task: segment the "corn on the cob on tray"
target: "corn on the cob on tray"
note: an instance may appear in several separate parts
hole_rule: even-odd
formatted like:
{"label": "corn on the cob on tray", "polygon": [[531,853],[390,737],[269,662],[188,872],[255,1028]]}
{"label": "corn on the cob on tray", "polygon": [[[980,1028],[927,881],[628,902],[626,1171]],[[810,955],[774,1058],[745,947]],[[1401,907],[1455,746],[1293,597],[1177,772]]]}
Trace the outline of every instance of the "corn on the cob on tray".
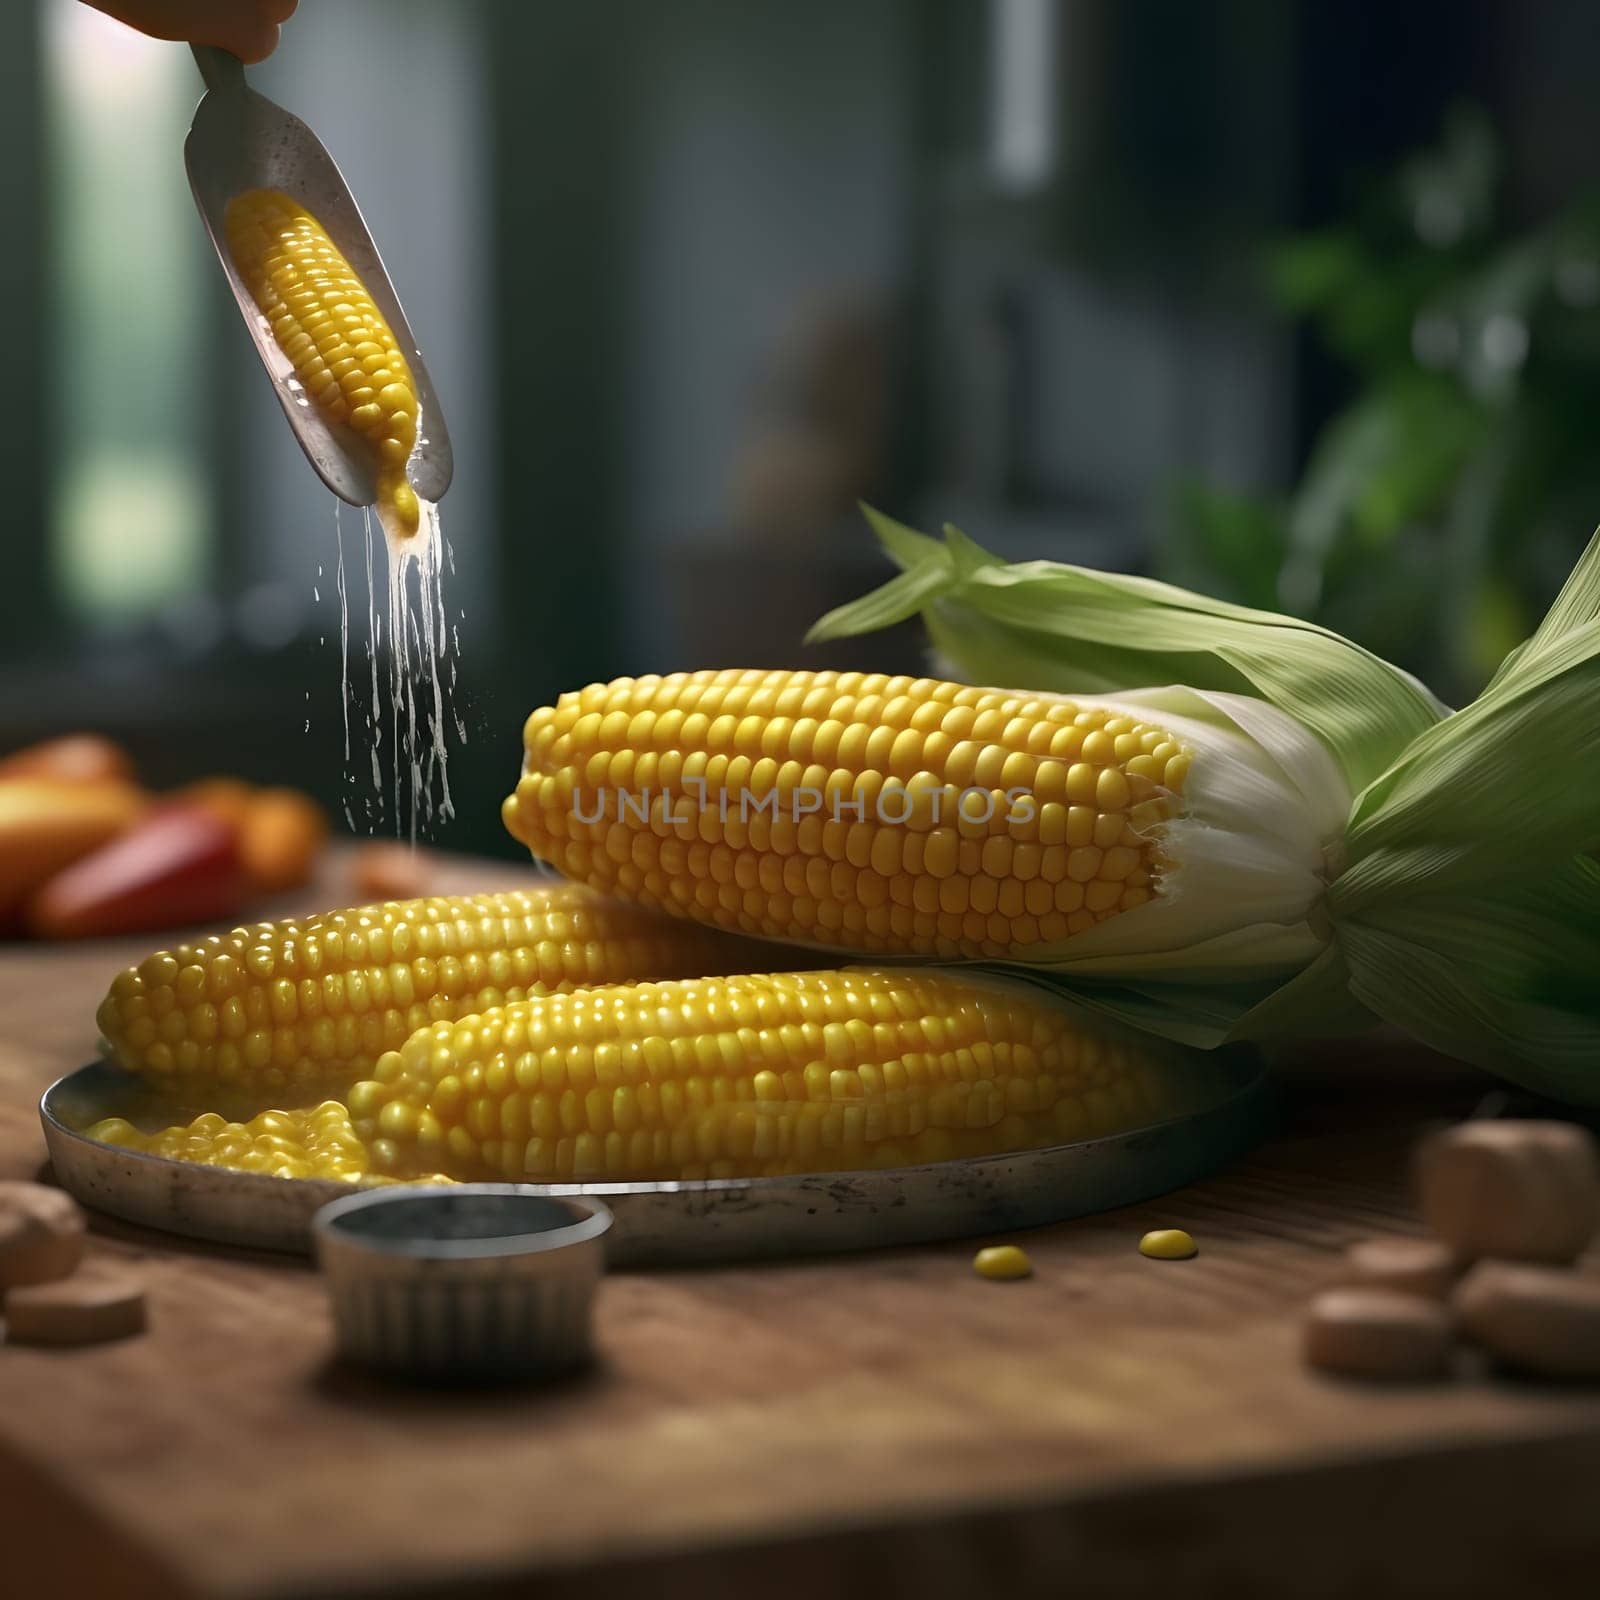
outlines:
{"label": "corn on the cob on tray", "polygon": [[707,671],[594,685],[533,713],[525,726],[526,771],[502,812],[510,832],[570,876],[663,910],[755,934],[881,953],[1001,958],[1033,945],[1054,944],[1151,900],[1165,866],[1161,835],[1184,789],[1192,754],[1161,722],[1073,701],[906,677],[803,671]]}
{"label": "corn on the cob on tray", "polygon": [[401,1176],[440,1170],[456,1177],[546,1181],[691,1180],[885,1168],[1030,1149],[1101,1136],[1181,1115],[1204,1092],[1206,1068],[1184,1053],[1095,1022],[1040,989],[910,966],[675,980],[541,996],[419,1031],[349,1094],[352,1124],[378,1172]]}
{"label": "corn on the cob on tray", "polygon": [[117,976],[96,1017],[111,1060],[153,1082],[193,1089],[207,1086],[259,1095],[341,1089],[371,1073],[380,1056],[401,1046],[417,1029],[551,990],[640,979],[733,971],[770,964],[771,955],[744,941],[660,919],[629,906],[607,902],[580,885],[555,885],[523,891],[395,902],[248,927],[154,954]]}
{"label": "corn on the cob on tray", "polygon": [[230,200],[225,217],[228,248],[239,273],[309,397],[333,422],[347,426],[362,440],[378,467],[378,505],[401,535],[417,532],[420,516],[419,500],[404,474],[417,439],[419,405],[415,382],[405,355],[365,286],[316,218],[295,200],[278,190],[255,190]]}

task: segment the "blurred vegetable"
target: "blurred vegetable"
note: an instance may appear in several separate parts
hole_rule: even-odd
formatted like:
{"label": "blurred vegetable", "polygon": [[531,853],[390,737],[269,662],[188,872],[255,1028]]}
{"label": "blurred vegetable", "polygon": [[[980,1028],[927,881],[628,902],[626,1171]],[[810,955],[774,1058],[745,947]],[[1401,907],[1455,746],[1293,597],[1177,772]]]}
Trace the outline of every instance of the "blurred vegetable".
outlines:
{"label": "blurred vegetable", "polygon": [[253,786],[241,779],[227,776],[213,776],[198,780],[174,792],[170,797],[175,803],[196,805],[241,830],[254,792]]}
{"label": "blurred vegetable", "polygon": [[237,832],[241,861],[248,884],[257,893],[271,894],[297,887],[309,879],[329,830],[325,813],[307,794],[287,788],[259,789],[238,778],[215,776],[192,783],[176,793],[174,800],[201,808],[231,826]]}
{"label": "blurred vegetable", "polygon": [[26,909],[28,930],[42,937],[60,939],[108,936],[236,917],[243,906],[244,886],[235,831],[224,821],[196,806],[169,806],[154,812],[130,831],[79,860],[45,884]]}
{"label": "blurred vegetable", "polygon": [[16,777],[0,781],[0,920],[8,920],[30,893],[73,862],[102,846],[132,823],[147,800],[141,791],[126,783],[89,783],[52,778]]}
{"label": "blurred vegetable", "polygon": [[103,736],[91,733],[79,733],[56,738],[26,747],[0,760],[0,778],[33,777],[86,782],[133,782],[136,776],[133,761],[120,746]]}
{"label": "blurred vegetable", "polygon": [[350,879],[355,894],[363,900],[383,901],[419,898],[429,893],[434,874],[431,860],[414,847],[397,841],[374,841],[359,846],[350,857]]}
{"label": "blurred vegetable", "polygon": [[216,775],[177,790],[136,827],[152,798],[129,781],[134,765],[122,748],[96,734],[75,734],[33,745],[0,761],[0,929],[65,938],[158,928],[238,915],[246,895],[276,895],[311,878],[328,835],[328,817],[310,796],[288,788],[258,788],[240,779]]}
{"label": "blurred vegetable", "polygon": [[239,835],[239,847],[244,871],[251,888],[263,894],[278,893],[304,884],[310,877],[328,833],[328,821],[322,809],[308,796],[293,789],[275,788],[256,791],[245,810]]}
{"label": "blurred vegetable", "polygon": [[1281,501],[1202,483],[1179,490],[1162,575],[1246,603],[1311,617],[1424,676],[1454,699],[1470,697],[1535,620],[1580,550],[1600,495],[1600,461],[1592,447],[1593,419],[1600,411],[1600,209],[1588,200],[1525,234],[1495,231],[1501,163],[1497,139],[1483,115],[1467,108],[1450,117],[1438,145],[1410,159],[1347,221],[1297,237],[1278,249],[1267,266],[1274,295],[1285,310],[1309,320],[1324,345],[1353,373],[1356,392],[1317,436],[1298,488]]}

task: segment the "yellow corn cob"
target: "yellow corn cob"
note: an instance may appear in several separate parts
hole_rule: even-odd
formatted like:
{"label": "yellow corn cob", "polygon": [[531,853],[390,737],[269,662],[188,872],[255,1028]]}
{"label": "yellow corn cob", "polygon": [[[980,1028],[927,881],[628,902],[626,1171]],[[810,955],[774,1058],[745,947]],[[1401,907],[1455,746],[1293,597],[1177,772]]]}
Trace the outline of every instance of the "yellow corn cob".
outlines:
{"label": "yellow corn cob", "polygon": [[315,1107],[261,1112],[247,1122],[229,1122],[214,1111],[202,1114],[189,1123],[146,1135],[122,1118],[105,1119],[86,1130],[88,1137],[110,1145],[177,1160],[286,1178],[316,1178],[355,1183],[369,1176],[369,1154],[355,1133],[346,1107],[338,1101],[327,1101]]}
{"label": "yellow corn cob", "polygon": [[1150,1041],[1110,1033],[1036,990],[920,968],[854,969],[661,982],[542,996],[422,1030],[349,1092],[352,1122],[379,1172],[403,1174],[437,1168],[460,1178],[496,1176],[519,1180],[699,1179],[898,1166],[1043,1146],[1111,1133],[1178,1114],[1200,1069]]}
{"label": "yellow corn cob", "polygon": [[525,725],[525,774],[502,810],[509,831],[569,876],[660,910],[764,936],[880,953],[1001,958],[1067,938],[1148,901],[1160,886],[1161,836],[1188,774],[1190,753],[1161,727],[1108,707],[908,677],[801,671],[710,671],[596,684],[533,713]]}
{"label": "yellow corn cob", "polygon": [[344,1086],[371,1073],[380,1055],[397,1048],[420,1027],[553,989],[762,966],[770,959],[740,941],[664,921],[625,905],[610,904],[579,885],[564,885],[504,893],[395,902],[248,927],[153,955],[117,976],[96,1017],[110,1057],[125,1068],[162,1083],[207,1084],[254,1092]]}
{"label": "yellow corn cob", "polygon": [[378,503],[403,535],[415,532],[419,523],[419,502],[404,473],[416,442],[419,406],[415,383],[407,361],[387,323],[357,275],[314,216],[286,194],[275,190],[250,190],[229,201],[225,221],[228,248],[238,272],[309,397],[336,423],[346,425],[362,438],[378,464]]}

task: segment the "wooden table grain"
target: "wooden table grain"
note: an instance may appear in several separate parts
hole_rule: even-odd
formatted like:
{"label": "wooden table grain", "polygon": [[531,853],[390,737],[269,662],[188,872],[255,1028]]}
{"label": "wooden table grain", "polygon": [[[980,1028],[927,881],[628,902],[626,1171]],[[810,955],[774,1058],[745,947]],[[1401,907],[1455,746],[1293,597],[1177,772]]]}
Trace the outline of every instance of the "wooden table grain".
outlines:
{"label": "wooden table grain", "polygon": [[[1379,1231],[1416,1232],[1405,1181],[1409,1149],[1425,1127],[1469,1113],[1493,1085],[1445,1064],[1359,1042],[1283,1065],[1281,1132],[1248,1160],[1163,1200],[1025,1234],[1035,1278],[996,1285],[970,1272],[971,1242],[793,1263],[611,1275],[598,1301],[599,1365],[557,1388],[434,1394],[386,1385],[332,1365],[328,1313],[316,1275],[297,1260],[191,1244],[97,1219],[94,1252],[135,1263],[151,1288],[149,1334],[81,1352],[0,1347],[0,1594],[122,1596],[733,1596],[1049,1593],[1265,1596],[1583,1592],[1600,1551],[1600,1394],[1469,1374],[1449,1383],[1391,1388],[1330,1380],[1304,1371],[1296,1355],[1299,1310],[1348,1242]],[[38,1176],[44,1155],[34,1103],[47,1082],[91,1056],[94,1006],[113,972],[148,941],[0,951],[0,1177]],[[1134,1248],[1144,1229],[1171,1223],[1194,1232],[1202,1253],[1190,1262],[1148,1262]],[[452,885],[506,883],[514,874],[489,863],[452,867]]]}

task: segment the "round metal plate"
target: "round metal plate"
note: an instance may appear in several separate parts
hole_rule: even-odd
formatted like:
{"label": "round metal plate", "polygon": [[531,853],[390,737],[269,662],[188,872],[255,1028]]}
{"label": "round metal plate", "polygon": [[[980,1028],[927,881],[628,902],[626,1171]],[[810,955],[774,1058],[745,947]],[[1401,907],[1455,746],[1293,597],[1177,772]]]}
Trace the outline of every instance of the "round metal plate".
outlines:
{"label": "round metal plate", "polygon": [[[607,1255],[613,1265],[651,1265],[834,1252],[947,1239],[1041,1225],[1151,1198],[1203,1176],[1252,1147],[1268,1129],[1270,1097],[1258,1063],[1217,1070],[1217,1092],[1207,1105],[1182,1117],[1104,1138],[1025,1152],[890,1170],[699,1182],[528,1185],[539,1193],[600,1197],[616,1215]],[[99,1143],[80,1130],[116,1115],[149,1129],[182,1120],[175,1108],[119,1070],[92,1064],[59,1080],[41,1098],[41,1120],[55,1171],[64,1187],[87,1206],[159,1230],[219,1242],[295,1252],[308,1251],[311,1217],[322,1204],[351,1192],[350,1186],[325,1180],[288,1180],[171,1160]]]}

